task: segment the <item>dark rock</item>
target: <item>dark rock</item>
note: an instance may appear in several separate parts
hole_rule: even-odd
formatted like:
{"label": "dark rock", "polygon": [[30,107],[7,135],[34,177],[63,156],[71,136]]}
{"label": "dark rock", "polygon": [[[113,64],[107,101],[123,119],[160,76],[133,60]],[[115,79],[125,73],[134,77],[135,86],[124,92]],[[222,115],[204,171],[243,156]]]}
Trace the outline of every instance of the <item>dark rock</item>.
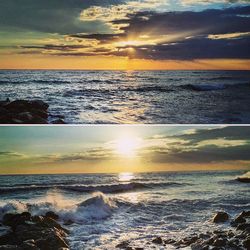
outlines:
{"label": "dark rock", "polygon": [[51,122],[53,124],[65,124],[65,122],[61,119],[57,119]]}
{"label": "dark rock", "polygon": [[152,242],[152,243],[159,244],[163,244],[164,243],[161,237],[157,237],[153,239]]}
{"label": "dark rock", "polygon": [[75,222],[69,219],[63,223],[65,224],[63,225],[70,225],[74,223]]}
{"label": "dark rock", "polygon": [[246,220],[243,215],[241,215],[237,216],[231,223],[231,226],[237,226],[239,224],[247,222],[246,221]]}
{"label": "dark rock", "polygon": [[50,211],[46,213],[45,216],[51,218],[55,220],[58,220],[59,218],[59,216],[52,211]]}
{"label": "dark rock", "polygon": [[176,241],[172,239],[168,239],[163,242],[166,244],[172,244],[176,243]]}
{"label": "dark rock", "polygon": [[69,247],[68,244],[64,238],[56,231],[55,230],[52,234],[52,231],[50,235],[49,233],[46,238],[42,238],[36,241],[36,245],[42,250],[55,250],[61,248],[67,248]]}
{"label": "dark rock", "polygon": [[53,218],[58,219],[58,216],[54,213],[50,211],[44,216],[31,216],[31,213],[26,212],[19,214],[4,214],[3,221],[4,225],[11,227],[12,231],[11,233],[8,233],[0,237],[0,245],[2,245],[2,249],[42,250],[63,250],[69,249],[68,243],[66,239],[67,233],[68,235],[68,230],[64,229],[60,224],[56,222]]}
{"label": "dark rock", "polygon": [[236,179],[238,180],[237,181],[245,183],[250,183],[250,178],[244,177],[240,177]]}
{"label": "dark rock", "polygon": [[241,214],[241,216],[245,218],[246,217],[250,217],[250,211],[243,211]]}
{"label": "dark rock", "polygon": [[0,245],[0,250],[22,250],[22,248],[17,246],[18,245],[2,245],[1,247]]}
{"label": "dark rock", "polygon": [[49,106],[49,105],[41,100],[33,100],[35,101],[31,101],[29,102],[31,107],[37,109],[43,110],[47,110]]}
{"label": "dark rock", "polygon": [[218,238],[220,239],[216,239],[213,244],[214,246],[221,247],[225,246],[227,242],[227,240],[222,238]]}
{"label": "dark rock", "polygon": [[10,244],[17,243],[15,237],[16,236],[12,233],[8,233],[4,235],[1,235],[0,238],[0,245],[6,245]]}
{"label": "dark rock", "polygon": [[124,241],[122,242],[117,245],[116,244],[116,248],[127,249],[125,248],[129,247],[129,242],[128,241]]}
{"label": "dark rock", "polygon": [[250,223],[241,223],[243,224],[239,224],[237,227],[237,230],[244,230],[250,227]]}
{"label": "dark rock", "polygon": [[216,223],[226,222],[229,218],[229,215],[225,212],[217,212],[217,213],[213,218],[213,222]]}
{"label": "dark rock", "polygon": [[248,250],[250,250],[250,237],[247,238],[247,239],[243,241],[243,246]]}

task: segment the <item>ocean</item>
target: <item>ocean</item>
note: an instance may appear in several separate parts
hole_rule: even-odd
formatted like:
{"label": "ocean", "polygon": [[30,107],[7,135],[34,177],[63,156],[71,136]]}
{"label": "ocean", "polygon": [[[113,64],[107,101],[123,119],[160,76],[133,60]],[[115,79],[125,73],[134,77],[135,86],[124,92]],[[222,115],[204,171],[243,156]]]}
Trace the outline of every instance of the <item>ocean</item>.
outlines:
{"label": "ocean", "polygon": [[[170,237],[175,239],[182,238],[186,235],[218,229],[225,227],[227,223],[223,224],[214,224],[210,220],[217,211],[224,210],[232,216],[234,216],[242,211],[250,209],[250,199],[249,184],[239,182],[235,179],[246,171],[204,171],[202,172],[177,172],[143,173],[99,174],[45,175],[0,176],[0,219],[6,212],[17,212],[28,211],[35,215],[43,214],[48,211],[55,211],[60,217],[61,224],[71,221],[72,225],[64,225],[70,232],[69,237],[70,249],[76,250],[83,249],[116,249],[116,245],[122,241],[129,240],[134,247],[144,247],[144,249],[161,249],[158,245],[145,243],[151,241],[155,236]],[[169,245],[162,249],[175,249]]]}
{"label": "ocean", "polygon": [[250,123],[249,99],[250,83],[250,71],[67,71],[27,70],[23,71],[15,70],[0,70],[0,101],[8,98],[12,100],[19,99],[41,99],[49,104],[50,121],[59,114],[65,116],[65,122],[71,124],[178,124],[199,124]]}

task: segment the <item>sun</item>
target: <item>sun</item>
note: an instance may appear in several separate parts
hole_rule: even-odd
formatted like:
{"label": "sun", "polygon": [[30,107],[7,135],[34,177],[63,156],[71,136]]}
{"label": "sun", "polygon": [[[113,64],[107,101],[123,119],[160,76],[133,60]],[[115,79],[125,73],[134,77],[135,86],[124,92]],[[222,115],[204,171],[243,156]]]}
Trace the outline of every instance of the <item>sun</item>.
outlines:
{"label": "sun", "polygon": [[117,140],[115,146],[117,153],[123,156],[129,157],[133,157],[136,155],[137,151],[140,146],[140,139],[138,138],[126,136],[127,137],[122,137]]}

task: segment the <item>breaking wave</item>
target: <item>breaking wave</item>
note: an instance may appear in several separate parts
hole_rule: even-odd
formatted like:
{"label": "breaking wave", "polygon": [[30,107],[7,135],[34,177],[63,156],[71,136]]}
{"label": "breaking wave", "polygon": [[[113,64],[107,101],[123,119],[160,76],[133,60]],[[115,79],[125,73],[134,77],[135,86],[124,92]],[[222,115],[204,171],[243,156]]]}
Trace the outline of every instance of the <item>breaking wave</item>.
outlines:
{"label": "breaking wave", "polygon": [[185,183],[171,182],[144,182],[146,183],[138,182],[131,182],[129,183],[106,184],[104,185],[85,185],[79,184],[69,185],[57,184],[49,185],[51,184],[45,185],[26,185],[10,187],[1,187],[0,189],[0,193],[19,192],[33,191],[40,190],[58,189],[67,191],[76,192],[89,193],[99,191],[105,193],[116,193],[136,190],[143,189],[147,189],[161,187],[180,187],[184,185],[189,185]]}

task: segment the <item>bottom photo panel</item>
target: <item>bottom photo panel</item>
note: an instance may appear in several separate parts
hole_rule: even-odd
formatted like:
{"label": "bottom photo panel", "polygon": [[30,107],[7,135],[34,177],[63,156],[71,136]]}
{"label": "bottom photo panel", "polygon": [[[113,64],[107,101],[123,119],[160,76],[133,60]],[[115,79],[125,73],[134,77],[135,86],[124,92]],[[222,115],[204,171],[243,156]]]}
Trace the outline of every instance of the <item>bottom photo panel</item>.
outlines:
{"label": "bottom photo panel", "polygon": [[143,126],[102,125],[98,126],[0,126],[0,249],[53,250],[108,249],[125,249],[129,250],[156,249],[229,250],[250,249],[250,126]]}

